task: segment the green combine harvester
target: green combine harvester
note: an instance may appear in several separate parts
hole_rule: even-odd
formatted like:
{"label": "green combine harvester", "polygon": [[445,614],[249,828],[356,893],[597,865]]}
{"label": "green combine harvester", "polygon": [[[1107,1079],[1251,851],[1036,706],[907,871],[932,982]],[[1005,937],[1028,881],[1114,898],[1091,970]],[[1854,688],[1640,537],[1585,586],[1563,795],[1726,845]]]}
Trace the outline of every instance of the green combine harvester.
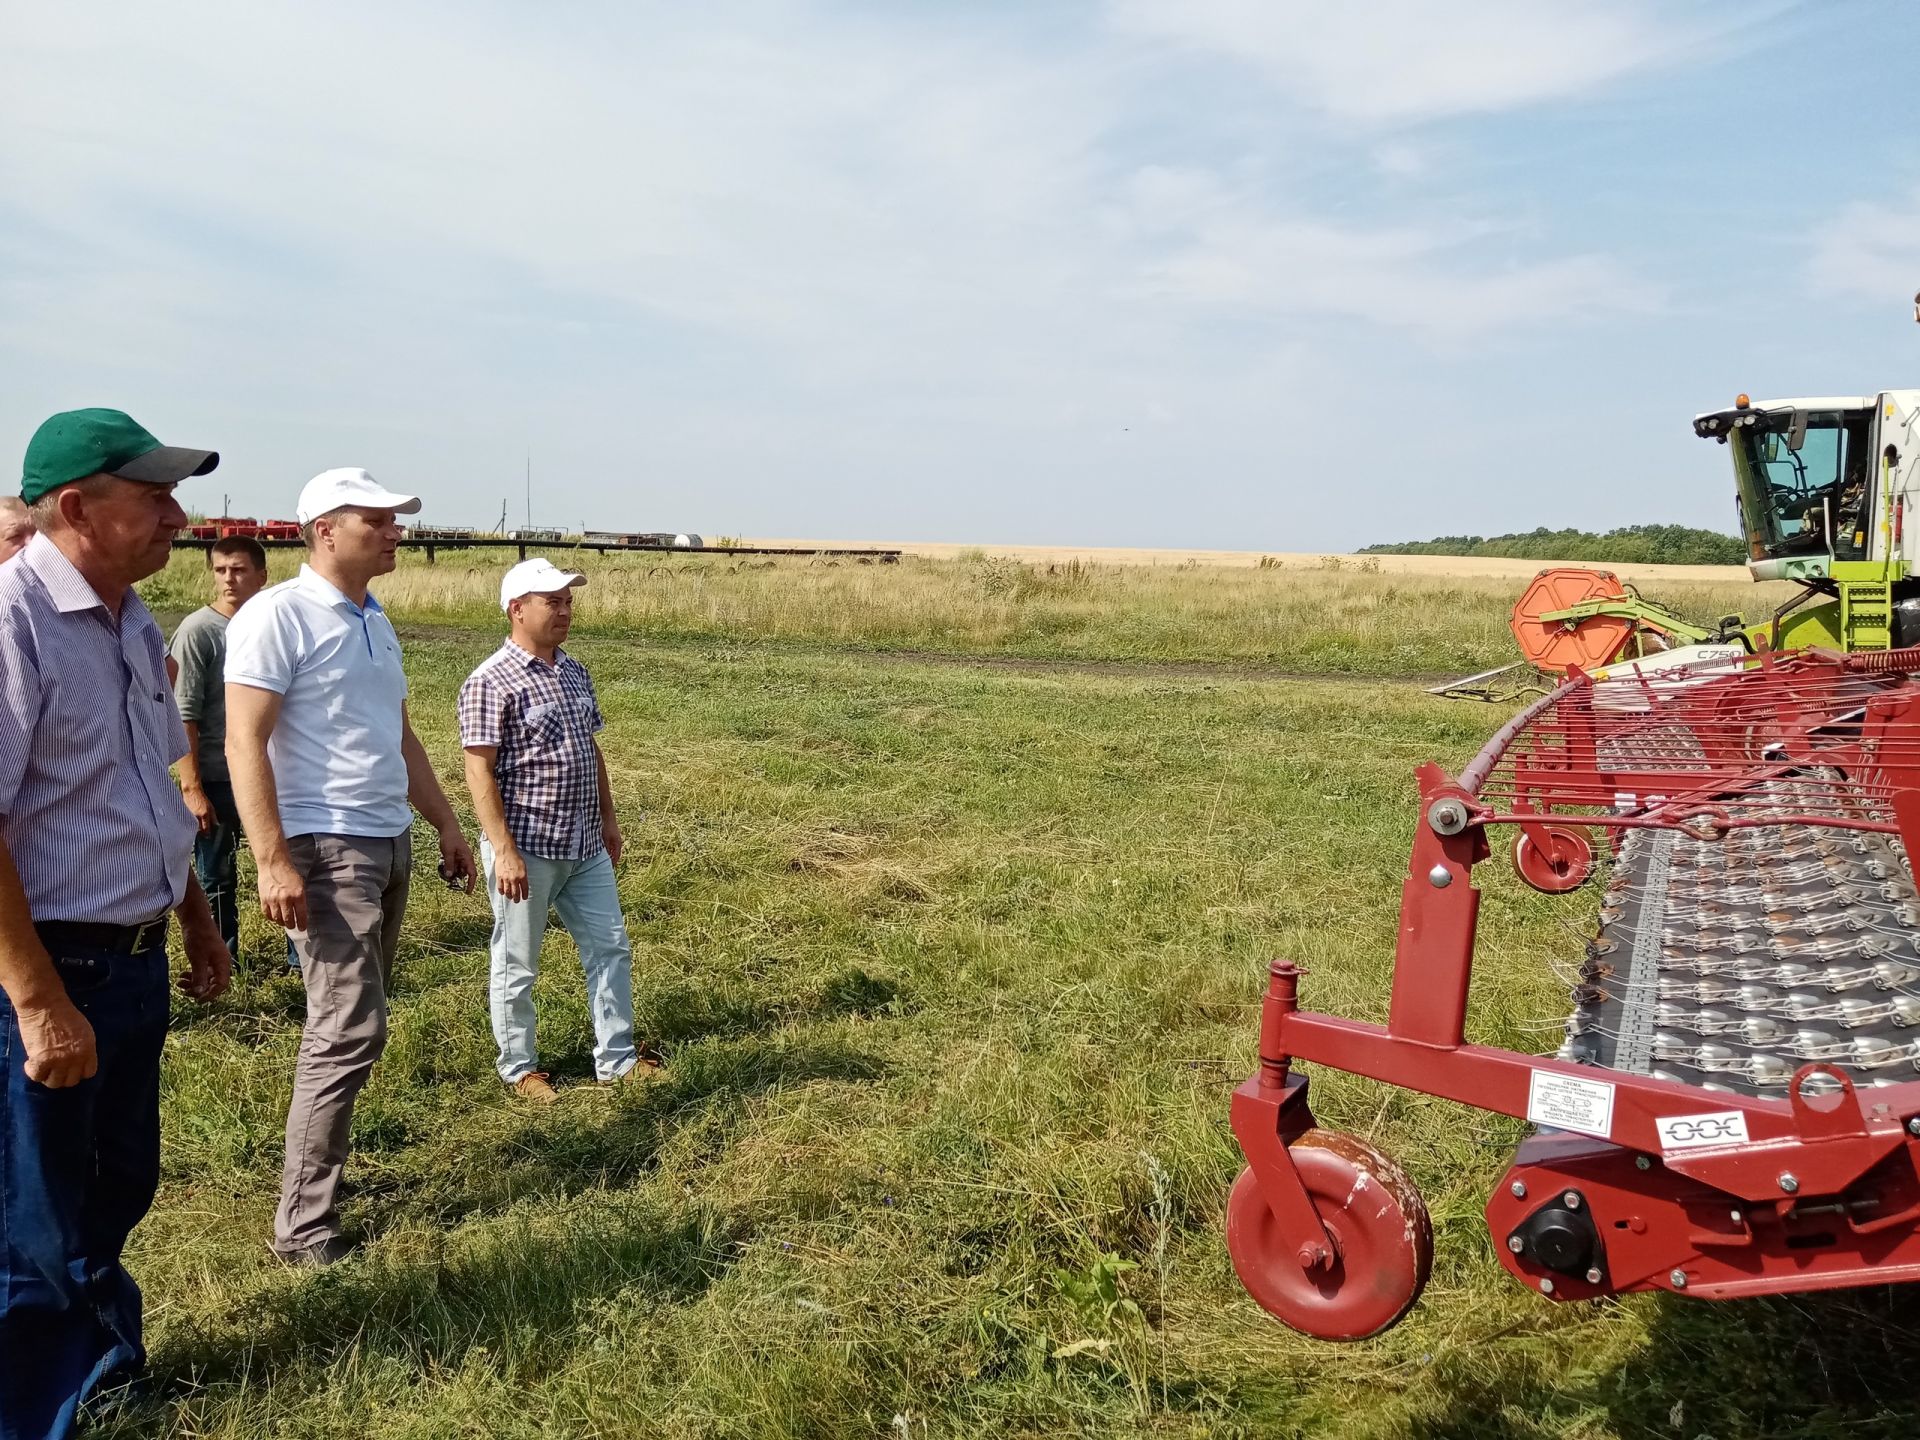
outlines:
{"label": "green combine harvester", "polygon": [[1727,446],[1732,456],[1741,526],[1755,580],[1796,582],[1801,590],[1763,619],[1752,622],[1730,615],[1709,626],[1697,625],[1632,590],[1608,570],[1563,566],[1539,573],[1514,607],[1511,622],[1522,660],[1432,689],[1434,694],[1497,700],[1544,688],[1577,670],[1591,675],[1618,667],[1694,670],[1763,650],[1823,647],[1847,652],[1885,650],[1920,644],[1920,531],[1911,515],[1920,470],[1920,389],[1903,389],[1856,397],[1791,398],[1754,403],[1742,394],[1732,407],[1695,416],[1694,433]]}

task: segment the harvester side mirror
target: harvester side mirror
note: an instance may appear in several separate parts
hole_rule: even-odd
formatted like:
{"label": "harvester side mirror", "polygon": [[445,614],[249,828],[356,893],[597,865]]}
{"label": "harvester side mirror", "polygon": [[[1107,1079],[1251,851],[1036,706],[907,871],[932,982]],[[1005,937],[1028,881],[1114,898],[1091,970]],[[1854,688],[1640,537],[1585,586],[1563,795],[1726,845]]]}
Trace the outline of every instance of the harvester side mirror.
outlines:
{"label": "harvester side mirror", "polygon": [[1786,440],[1788,450],[1796,453],[1803,447],[1810,418],[1806,412],[1795,412]]}

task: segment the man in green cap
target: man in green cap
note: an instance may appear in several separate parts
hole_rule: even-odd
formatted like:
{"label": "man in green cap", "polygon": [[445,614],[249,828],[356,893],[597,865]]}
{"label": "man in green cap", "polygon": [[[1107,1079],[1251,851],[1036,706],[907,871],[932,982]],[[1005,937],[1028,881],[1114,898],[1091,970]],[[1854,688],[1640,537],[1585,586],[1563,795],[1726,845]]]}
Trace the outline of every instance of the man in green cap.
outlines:
{"label": "man in green cap", "polygon": [[132,1378],[144,1362],[140,1292],[120,1263],[125,1240],[151,1204],[159,1178],[159,1065],[167,1024],[167,916],[179,916],[189,970],[178,981],[185,994],[207,1000],[227,987],[230,958],[189,864],[196,825],[168,775],[188,744],[164,671],[165,641],[132,585],[166,565],[173,537],[186,521],[173,489],[219,463],[214,452],[166,447],[122,412],[94,408],[55,415],[41,426],[28,446],[20,489],[38,532],[0,571],[0,1358],[0,1438],[67,1436],[86,1397]]}

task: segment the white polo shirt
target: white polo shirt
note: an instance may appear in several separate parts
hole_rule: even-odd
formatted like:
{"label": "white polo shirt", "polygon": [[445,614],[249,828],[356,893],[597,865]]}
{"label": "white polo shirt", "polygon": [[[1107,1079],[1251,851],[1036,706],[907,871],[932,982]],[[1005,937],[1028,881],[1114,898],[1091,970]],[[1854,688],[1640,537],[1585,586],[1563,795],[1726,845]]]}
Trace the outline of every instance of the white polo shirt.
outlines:
{"label": "white polo shirt", "polygon": [[269,587],[235,614],[228,628],[224,679],[281,694],[282,707],[268,746],[284,833],[393,837],[411,828],[411,817],[402,749],[402,708],[408,692],[397,635],[372,594],[361,608],[304,563],[297,578]]}

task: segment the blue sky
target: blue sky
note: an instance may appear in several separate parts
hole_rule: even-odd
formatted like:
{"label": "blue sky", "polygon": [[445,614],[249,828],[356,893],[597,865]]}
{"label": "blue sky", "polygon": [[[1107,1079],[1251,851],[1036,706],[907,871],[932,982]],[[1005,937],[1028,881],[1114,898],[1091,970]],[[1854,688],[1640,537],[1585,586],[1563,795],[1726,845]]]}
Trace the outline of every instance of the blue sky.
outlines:
{"label": "blue sky", "polygon": [[308,474],[353,463],[427,499],[423,522],[519,523],[530,448],[535,523],[770,536],[1317,549],[1465,531],[1669,521],[1733,529],[1730,474],[1687,421],[1735,394],[1841,393],[1920,384],[1920,163],[1907,6],[1378,0],[1351,6],[1248,0],[907,4],[359,3],[294,8],[208,0],[58,6],[21,0],[0,14],[0,440],[18,451],[47,412],[119,404],[170,442],[220,448],[224,465],[186,497],[200,508],[283,515]]}

